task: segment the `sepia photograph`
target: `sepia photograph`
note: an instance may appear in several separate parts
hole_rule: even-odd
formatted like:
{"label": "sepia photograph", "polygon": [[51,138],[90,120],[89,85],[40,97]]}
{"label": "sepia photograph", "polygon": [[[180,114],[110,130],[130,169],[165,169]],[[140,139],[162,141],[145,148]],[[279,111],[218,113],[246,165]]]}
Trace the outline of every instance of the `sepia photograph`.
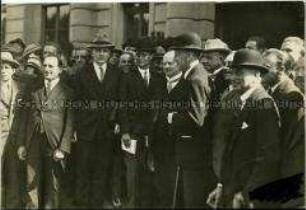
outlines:
{"label": "sepia photograph", "polygon": [[305,0],[274,1],[204,0],[189,1],[175,0],[162,1],[104,0],[1,0],[0,142],[1,167],[0,180],[0,209],[224,209],[259,209],[263,208],[280,209],[305,208],[305,69]]}

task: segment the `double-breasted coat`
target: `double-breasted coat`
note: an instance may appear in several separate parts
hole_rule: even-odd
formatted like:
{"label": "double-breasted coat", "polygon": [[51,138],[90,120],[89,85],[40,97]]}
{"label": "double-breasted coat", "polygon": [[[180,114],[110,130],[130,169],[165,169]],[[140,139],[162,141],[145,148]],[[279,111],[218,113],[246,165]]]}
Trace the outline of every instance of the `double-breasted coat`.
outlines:
{"label": "double-breasted coat", "polygon": [[241,107],[241,111],[237,114],[236,119],[232,121],[232,129],[231,133],[226,141],[226,145],[223,154],[223,159],[221,167],[221,180],[224,190],[224,201],[226,206],[230,206],[235,193],[242,192],[246,199],[257,200],[261,201],[264,192],[257,190],[264,186],[278,180],[280,176],[281,143],[279,133],[279,117],[278,110],[272,97],[260,86],[256,88],[245,102],[245,105]]}

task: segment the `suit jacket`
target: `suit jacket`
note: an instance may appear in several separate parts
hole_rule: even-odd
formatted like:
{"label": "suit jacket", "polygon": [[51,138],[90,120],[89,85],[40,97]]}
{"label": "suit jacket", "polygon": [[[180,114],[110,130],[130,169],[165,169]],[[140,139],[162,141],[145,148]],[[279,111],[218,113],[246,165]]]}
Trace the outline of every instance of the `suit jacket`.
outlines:
{"label": "suit jacket", "polygon": [[282,170],[283,177],[287,177],[299,174],[304,172],[304,108],[303,104],[304,100],[304,96],[299,89],[290,78],[286,78],[283,82],[282,81],[272,94],[272,96],[278,105],[280,113],[281,121],[282,152],[283,153]]}
{"label": "suit jacket", "polygon": [[141,136],[147,135],[151,134],[153,126],[153,121],[155,112],[154,105],[150,102],[152,102],[159,97],[161,89],[161,76],[156,73],[150,67],[150,79],[149,84],[150,85],[146,86],[145,82],[136,66],[134,66],[129,73],[123,75],[121,82],[120,89],[120,125],[122,133],[128,133],[132,135]]}
{"label": "suit jacket", "polygon": [[246,103],[232,124],[232,132],[226,142],[226,147],[224,151],[221,172],[221,179],[226,192],[231,195],[240,191],[248,193],[264,185],[279,179],[280,159],[281,152],[280,149],[279,122],[279,118],[278,111],[273,100],[262,87],[258,87],[246,101]]}
{"label": "suit jacket", "polygon": [[[169,94],[166,91],[165,84],[164,87],[165,92],[162,101],[163,101],[156,124],[157,135],[156,140],[160,150],[163,150],[163,143],[172,144],[175,149],[176,162],[186,168],[192,168],[207,167],[210,162],[211,146],[210,141],[205,134],[206,132],[204,124],[206,119],[208,108],[207,104],[209,99],[209,93],[210,89],[208,85],[208,75],[203,66],[199,64],[192,69],[187,77],[188,78],[182,78],[179,82]],[[172,112],[178,112],[173,115],[172,124],[168,124],[167,119],[167,115]],[[167,141],[167,134],[170,134],[170,138]],[[174,142],[166,142],[169,141],[173,141],[172,138],[175,138]],[[167,147],[171,149],[171,146]]]}
{"label": "suit jacket", "polygon": [[1,140],[4,141],[6,140],[9,134],[10,128],[11,128],[14,117],[14,111],[17,93],[18,93],[20,89],[18,84],[17,82],[13,80],[12,82],[11,99],[10,103],[8,103],[1,99],[0,102],[0,115],[1,119],[0,136]]}
{"label": "suit jacket", "polygon": [[99,81],[94,69],[93,63],[90,62],[85,65],[76,73],[75,78],[76,94],[76,98],[78,105],[76,112],[76,120],[77,132],[78,140],[91,140],[95,139],[99,136],[112,135],[114,127],[116,112],[116,103],[118,99],[119,74],[118,69],[111,65],[107,65],[106,73],[102,82]]}
{"label": "suit jacket", "polygon": [[30,147],[35,133],[42,129],[43,129],[46,134],[50,147],[51,145],[52,150],[59,149],[67,153],[70,153],[70,149],[71,141],[73,137],[74,130],[74,126],[73,111],[71,107],[71,102],[73,102],[73,94],[72,90],[68,87],[60,81],[52,90],[48,97],[45,96],[45,91],[43,87],[29,94],[25,105],[26,109],[21,116],[23,122],[23,126],[20,126],[19,133],[19,145],[26,146],[26,149]]}

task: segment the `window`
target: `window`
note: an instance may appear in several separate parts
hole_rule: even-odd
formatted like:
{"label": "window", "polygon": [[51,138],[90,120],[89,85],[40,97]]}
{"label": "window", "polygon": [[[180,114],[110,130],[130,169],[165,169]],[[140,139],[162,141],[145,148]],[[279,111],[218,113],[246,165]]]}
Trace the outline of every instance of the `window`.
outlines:
{"label": "window", "polygon": [[5,6],[2,6],[1,9],[1,44],[4,44],[5,42],[5,36],[6,20],[6,10]]}
{"label": "window", "polygon": [[141,37],[148,36],[149,20],[149,4],[147,3],[124,3],[123,5],[125,13],[125,17],[126,21],[125,26],[125,34],[127,39],[133,39]]}
{"label": "window", "polygon": [[69,38],[69,27],[70,9],[70,5],[64,4],[58,4],[54,5],[48,5],[43,7],[44,19],[43,27],[44,29],[43,38],[42,36],[43,43],[49,42],[53,42],[59,45],[61,49],[65,55],[68,55],[67,49],[70,49]]}

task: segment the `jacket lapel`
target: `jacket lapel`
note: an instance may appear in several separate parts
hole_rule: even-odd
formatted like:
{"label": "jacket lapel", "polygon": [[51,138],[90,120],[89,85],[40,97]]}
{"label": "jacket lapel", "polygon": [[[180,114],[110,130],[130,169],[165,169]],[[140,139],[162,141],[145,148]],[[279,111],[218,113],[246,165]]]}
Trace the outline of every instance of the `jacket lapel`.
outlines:
{"label": "jacket lapel", "polygon": [[50,94],[47,99],[46,102],[51,101],[56,101],[54,100],[58,99],[62,92],[60,91],[62,90],[61,85],[61,81],[59,81],[55,86],[50,93]]}

